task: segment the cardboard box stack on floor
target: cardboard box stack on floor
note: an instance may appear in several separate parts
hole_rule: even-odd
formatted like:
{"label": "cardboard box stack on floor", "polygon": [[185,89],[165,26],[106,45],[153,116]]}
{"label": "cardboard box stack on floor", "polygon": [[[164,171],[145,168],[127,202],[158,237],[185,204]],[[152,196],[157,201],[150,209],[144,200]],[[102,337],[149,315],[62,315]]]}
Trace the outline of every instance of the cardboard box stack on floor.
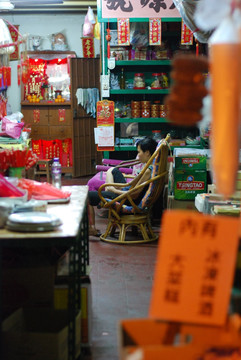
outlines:
{"label": "cardboard box stack on floor", "polygon": [[[4,347],[4,360],[17,360],[21,359],[28,360],[41,360],[45,359],[58,360],[68,360],[68,311],[49,309],[51,308],[20,308],[3,321],[2,332]],[[76,359],[80,354],[81,347],[80,342],[80,324],[81,312],[79,312],[75,322],[76,333],[75,340],[75,353]]]}
{"label": "cardboard box stack on floor", "polygon": [[196,210],[194,201],[197,194],[205,193],[207,188],[207,172],[206,168],[207,160],[206,156],[192,155],[186,154],[188,155],[183,155],[175,156],[171,168],[170,166],[169,177],[168,190],[167,209],[177,209]]}
{"label": "cardboard box stack on floor", "polygon": [[[68,348],[69,314],[67,306],[63,309],[54,309],[54,287],[56,275],[56,267],[45,263],[45,265],[34,265],[28,258],[23,256],[23,260],[18,264],[13,267],[8,266],[4,267],[2,277],[2,300],[3,308],[2,337],[4,360],[41,360],[45,359],[58,360],[68,360]],[[80,355],[81,347],[81,311],[76,315],[75,328],[75,350],[76,358]],[[23,266],[22,261],[26,261],[29,266]],[[21,258],[21,252],[17,257]],[[12,260],[12,252],[10,257]]]}
{"label": "cardboard box stack on floor", "polygon": [[[89,347],[91,344],[91,329],[92,307],[91,279],[89,275],[81,276],[81,347]],[[67,251],[62,258],[58,261],[57,274],[55,281],[54,290],[54,309],[58,310],[68,309],[68,285],[69,277],[68,279],[69,271],[69,254]],[[87,268],[87,272],[89,272],[89,268]]]}

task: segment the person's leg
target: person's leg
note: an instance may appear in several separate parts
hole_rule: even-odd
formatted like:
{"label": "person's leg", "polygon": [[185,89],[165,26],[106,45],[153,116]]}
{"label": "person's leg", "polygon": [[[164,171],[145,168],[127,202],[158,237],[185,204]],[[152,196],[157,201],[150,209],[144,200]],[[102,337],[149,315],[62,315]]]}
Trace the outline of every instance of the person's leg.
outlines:
{"label": "person's leg", "polygon": [[112,170],[115,168],[111,167],[113,168],[108,169],[106,173],[106,176],[105,183],[114,183],[114,179],[112,174]]}
{"label": "person's leg", "polygon": [[106,176],[105,184],[106,183],[126,183],[126,180],[124,176],[121,171],[117,168],[111,168],[107,171]]}
{"label": "person's leg", "polygon": [[[95,226],[95,215],[94,206],[96,206],[100,203],[100,199],[97,191],[89,191],[88,194],[88,208],[89,228],[89,235],[96,236],[100,237],[100,232]],[[109,198],[111,199],[117,197],[118,195],[111,192],[106,191],[102,192],[102,193],[105,198]]]}

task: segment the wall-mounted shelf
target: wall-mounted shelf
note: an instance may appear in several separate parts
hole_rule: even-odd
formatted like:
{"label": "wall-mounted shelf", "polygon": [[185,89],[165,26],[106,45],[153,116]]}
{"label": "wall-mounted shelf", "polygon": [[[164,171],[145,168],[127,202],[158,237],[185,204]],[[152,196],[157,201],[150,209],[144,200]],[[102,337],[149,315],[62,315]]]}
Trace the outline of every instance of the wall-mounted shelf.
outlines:
{"label": "wall-mounted shelf", "polygon": [[158,65],[162,65],[160,66],[166,65],[170,65],[172,60],[168,59],[162,60],[118,60],[115,62],[116,66],[124,66],[126,65],[131,66],[135,66],[139,65],[143,66]]}
{"label": "wall-mounted shelf", "polygon": [[115,123],[127,123],[131,122],[146,123],[168,123],[168,120],[165,118],[115,118]]}
{"label": "wall-mounted shelf", "polygon": [[148,94],[152,95],[157,94],[169,94],[169,89],[160,89],[156,90],[152,89],[143,89],[139,90],[135,89],[111,89],[110,92],[110,94],[130,94],[134,95],[143,94]]}

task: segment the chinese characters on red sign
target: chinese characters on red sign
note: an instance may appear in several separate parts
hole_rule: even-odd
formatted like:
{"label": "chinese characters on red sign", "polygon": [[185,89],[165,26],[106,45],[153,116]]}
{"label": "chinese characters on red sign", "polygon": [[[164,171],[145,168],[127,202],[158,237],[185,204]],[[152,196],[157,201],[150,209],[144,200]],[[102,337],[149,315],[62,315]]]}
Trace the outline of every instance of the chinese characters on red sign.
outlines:
{"label": "chinese characters on red sign", "polygon": [[176,8],[172,0],[101,0],[102,10],[102,18],[131,18],[135,17],[138,18],[156,18],[158,15],[158,18],[167,17],[180,17],[180,14]]}
{"label": "chinese characters on red sign", "polygon": [[118,39],[118,45],[130,45],[130,28],[129,19],[118,19],[117,23]]}
{"label": "chinese characters on red sign", "polygon": [[94,48],[94,39],[92,38],[82,38],[83,55],[84,58],[93,58],[95,57]]}
{"label": "chinese characters on red sign", "polygon": [[161,45],[161,19],[149,19],[149,45]]}
{"label": "chinese characters on red sign", "polygon": [[[8,26],[13,43],[18,41],[18,33],[19,25],[13,25],[15,26],[9,25]],[[11,54],[10,55],[10,61],[13,60],[18,60],[19,58],[19,48],[17,44],[14,48],[15,49],[13,53]]]}
{"label": "chinese characters on red sign", "polygon": [[159,244],[153,289],[150,310],[150,316],[164,320],[186,322],[210,325],[224,325],[228,311],[231,290],[236,262],[239,238],[239,219],[228,217],[215,217],[188,211],[173,210],[165,213],[162,222],[162,232]]}
{"label": "chinese characters on red sign", "polygon": [[181,34],[181,44],[184,45],[192,45],[193,43],[193,33],[184,23],[182,19]]}

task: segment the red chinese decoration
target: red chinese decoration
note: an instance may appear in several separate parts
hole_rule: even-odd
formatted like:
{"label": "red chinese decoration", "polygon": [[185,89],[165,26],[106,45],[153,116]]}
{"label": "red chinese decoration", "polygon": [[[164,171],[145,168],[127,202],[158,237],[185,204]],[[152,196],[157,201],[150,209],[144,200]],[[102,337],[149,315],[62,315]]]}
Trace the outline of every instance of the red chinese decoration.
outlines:
{"label": "red chinese decoration", "polygon": [[30,75],[30,69],[29,58],[27,57],[21,59],[22,76],[22,80],[23,84],[26,84],[28,82]]}
{"label": "red chinese decoration", "polygon": [[181,37],[181,44],[184,45],[192,45],[193,43],[193,33],[184,23],[182,19]]}
{"label": "red chinese decoration", "polygon": [[34,123],[39,123],[40,121],[40,110],[38,109],[34,109],[33,112],[33,117]]}
{"label": "red chinese decoration", "polygon": [[95,54],[94,53],[94,39],[89,37],[87,38],[82,38],[82,40],[83,54],[84,58],[94,58]]}
{"label": "red chinese decoration", "polygon": [[66,118],[65,120],[65,109],[58,109],[58,121],[61,122],[65,122]]}
{"label": "red chinese decoration", "polygon": [[[18,42],[19,35],[18,28],[19,30],[19,25],[11,25],[9,24],[8,26],[11,36],[13,43],[17,43]],[[10,55],[10,61],[13,60],[18,60],[19,58],[19,48],[18,44],[16,44],[14,48],[15,48],[14,52],[11,54]]]}
{"label": "red chinese decoration", "polygon": [[161,45],[161,19],[159,18],[157,19],[149,19],[149,45]]}
{"label": "red chinese decoration", "polygon": [[130,45],[130,26],[129,19],[118,19],[117,23],[118,37],[118,45]]}

